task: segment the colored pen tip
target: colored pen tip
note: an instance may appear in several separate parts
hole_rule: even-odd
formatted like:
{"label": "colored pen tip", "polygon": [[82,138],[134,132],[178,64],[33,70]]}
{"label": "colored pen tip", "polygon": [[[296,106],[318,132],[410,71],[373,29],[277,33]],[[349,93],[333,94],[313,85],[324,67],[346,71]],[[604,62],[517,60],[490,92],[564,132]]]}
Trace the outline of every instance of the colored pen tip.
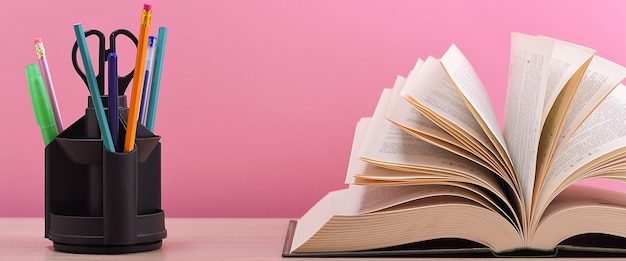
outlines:
{"label": "colored pen tip", "polygon": [[148,3],[144,3],[143,8],[145,10],[150,11],[152,8],[152,4]]}
{"label": "colored pen tip", "polygon": [[149,36],[148,42],[148,46],[151,47],[155,46],[156,44],[156,37],[154,36]]}
{"label": "colored pen tip", "polygon": [[35,38],[34,40],[34,44],[37,44],[43,42],[42,39],[43,38]]}

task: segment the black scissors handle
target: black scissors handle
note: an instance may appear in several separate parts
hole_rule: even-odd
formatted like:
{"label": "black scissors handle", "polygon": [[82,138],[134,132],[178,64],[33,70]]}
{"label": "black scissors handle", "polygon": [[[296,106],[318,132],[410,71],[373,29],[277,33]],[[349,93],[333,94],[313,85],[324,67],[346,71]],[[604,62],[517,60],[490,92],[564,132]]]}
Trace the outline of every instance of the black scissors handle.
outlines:
{"label": "black scissors handle", "polygon": [[[97,30],[90,30],[84,33],[86,38],[92,35],[96,35],[98,39],[98,72],[96,76],[100,94],[103,95],[104,93],[104,65],[105,57],[104,53],[105,47],[105,37],[103,33]],[[86,75],[84,71],[79,68],[77,60],[78,46],[77,42],[75,42],[72,49],[72,60],[73,66],[75,70],[82,79],[87,87],[88,83]]]}
{"label": "black scissors handle", "polygon": [[[104,74],[105,62],[108,58],[108,54],[112,52],[116,52],[116,41],[118,36],[123,35],[127,37],[137,46],[138,40],[131,32],[125,29],[119,29],[112,32],[109,38],[109,44],[110,48],[106,50],[106,43],[105,45],[106,38],[103,33],[97,30],[90,30],[85,33],[85,38],[95,34],[98,39],[98,72],[96,76],[100,94],[104,96],[104,80],[105,78]],[[72,49],[72,63],[75,70],[84,82],[86,86],[89,86],[85,72],[78,66],[77,56],[78,50],[78,44],[75,42]],[[133,77],[134,69],[124,76],[117,76],[118,80],[118,95],[124,94]]]}
{"label": "black scissors handle", "polygon": [[[134,44],[137,48],[138,43],[138,39],[129,31],[125,29],[119,29],[112,32],[109,38],[110,42],[110,49],[105,51],[105,59],[109,60],[108,59],[109,52],[116,52],[116,40],[118,36],[123,35],[129,38]],[[134,67],[129,73],[123,76],[118,76],[118,95],[124,94],[126,90],[133,78],[134,74]]]}

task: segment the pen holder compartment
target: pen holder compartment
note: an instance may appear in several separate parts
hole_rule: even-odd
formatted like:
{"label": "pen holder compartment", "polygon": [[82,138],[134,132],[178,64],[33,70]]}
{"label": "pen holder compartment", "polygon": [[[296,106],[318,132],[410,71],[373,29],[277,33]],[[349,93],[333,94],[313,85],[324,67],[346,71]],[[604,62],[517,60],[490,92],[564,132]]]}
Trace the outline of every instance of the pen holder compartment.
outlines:
{"label": "pen holder compartment", "polygon": [[[164,213],[161,207],[161,150],[160,137],[155,135],[142,126],[138,125],[135,149],[127,153],[111,152],[104,149],[101,138],[94,138],[93,126],[95,118],[90,117],[89,107],[85,115],[65,130],[45,148],[45,237],[53,241],[54,248],[59,251],[79,253],[100,253],[111,254],[147,251],[160,248],[163,240],[167,235],[164,223]],[[120,128],[122,135],[125,129],[125,115],[121,115]]]}

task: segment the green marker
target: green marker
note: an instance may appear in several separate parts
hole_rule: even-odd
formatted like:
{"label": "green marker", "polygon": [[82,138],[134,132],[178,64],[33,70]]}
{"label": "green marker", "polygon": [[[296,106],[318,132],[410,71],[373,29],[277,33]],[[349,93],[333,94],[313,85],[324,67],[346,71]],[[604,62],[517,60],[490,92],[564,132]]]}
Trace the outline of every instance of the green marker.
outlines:
{"label": "green marker", "polygon": [[37,64],[31,64],[26,67],[26,74],[30,95],[35,116],[37,123],[41,129],[45,145],[47,145],[54,140],[58,133],[56,126],[54,114],[50,100]]}

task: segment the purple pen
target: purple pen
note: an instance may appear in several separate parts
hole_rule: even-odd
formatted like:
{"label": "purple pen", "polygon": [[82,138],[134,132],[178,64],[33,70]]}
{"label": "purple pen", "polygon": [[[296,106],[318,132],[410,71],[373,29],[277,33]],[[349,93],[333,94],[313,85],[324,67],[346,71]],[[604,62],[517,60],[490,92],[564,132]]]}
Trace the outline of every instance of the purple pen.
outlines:
{"label": "purple pen", "polygon": [[121,151],[119,144],[119,124],[118,101],[118,64],[117,57],[116,53],[112,52],[107,56],[108,62],[108,114],[109,126],[113,142],[114,148],[116,152]]}
{"label": "purple pen", "polygon": [[39,69],[43,78],[50,101],[54,115],[56,125],[58,133],[62,132],[64,128],[63,127],[62,120],[56,97],[54,88],[46,57],[45,49],[41,38],[36,38],[34,41],[34,46],[37,56]]}

